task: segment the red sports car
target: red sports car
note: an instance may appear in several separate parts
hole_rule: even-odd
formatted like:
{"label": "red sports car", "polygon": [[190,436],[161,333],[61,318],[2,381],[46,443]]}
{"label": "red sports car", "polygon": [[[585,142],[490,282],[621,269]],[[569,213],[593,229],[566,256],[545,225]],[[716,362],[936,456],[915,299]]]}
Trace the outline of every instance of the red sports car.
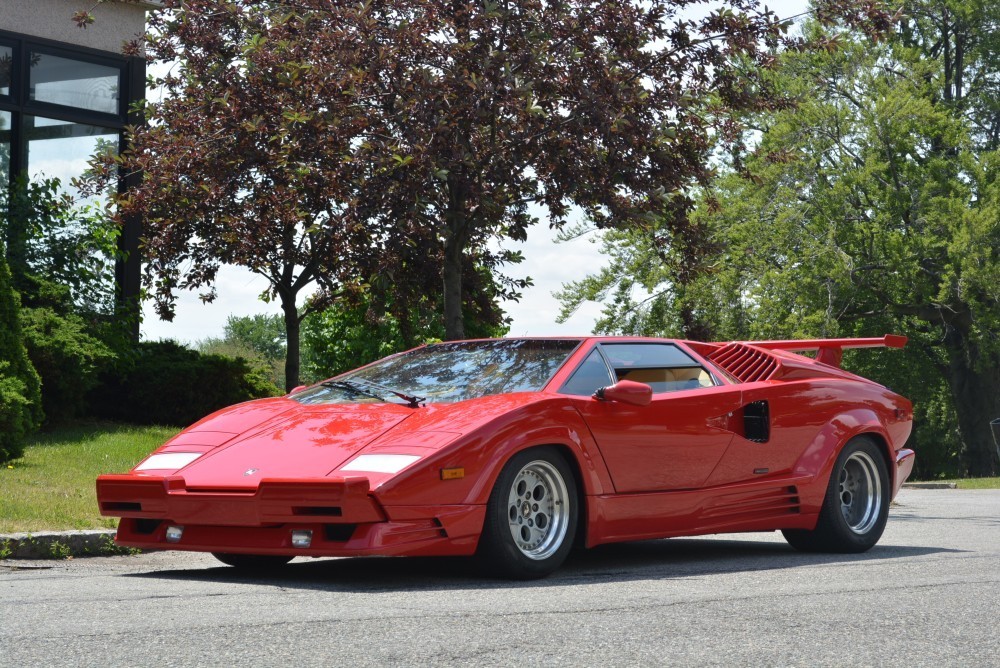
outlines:
{"label": "red sports car", "polygon": [[[96,490],[102,514],[121,517],[117,543],[140,548],[209,551],[229,565],[257,568],[284,564],[296,556],[406,555],[476,555],[494,574],[520,578],[541,577],[559,567],[573,546],[724,532],[781,530],[791,545],[803,551],[861,552],[874,546],[884,530],[890,501],[911,472],[915,453],[903,447],[911,430],[912,403],[882,386],[838,368],[843,348],[904,346],[905,337],[716,343],[638,338],[520,338],[450,342],[418,347],[279,398],[258,400],[223,409],[184,430],[124,475],[100,475]],[[817,350],[813,358],[792,351]]]}

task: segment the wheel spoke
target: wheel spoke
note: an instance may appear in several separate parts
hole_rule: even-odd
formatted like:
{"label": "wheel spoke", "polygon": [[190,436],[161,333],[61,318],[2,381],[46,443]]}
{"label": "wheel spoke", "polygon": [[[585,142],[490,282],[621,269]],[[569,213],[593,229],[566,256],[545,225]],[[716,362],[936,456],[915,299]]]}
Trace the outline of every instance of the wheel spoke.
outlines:
{"label": "wheel spoke", "polygon": [[515,477],[508,495],[508,516],[511,535],[518,550],[531,559],[541,560],[549,557],[562,545],[567,533],[569,519],[568,510],[568,490],[560,472],[549,461],[537,460],[525,465]]}
{"label": "wheel spoke", "polygon": [[875,526],[879,518],[882,502],[881,479],[874,461],[867,452],[860,451],[850,454],[839,475],[839,485],[842,514],[849,528],[857,534],[865,534]]}

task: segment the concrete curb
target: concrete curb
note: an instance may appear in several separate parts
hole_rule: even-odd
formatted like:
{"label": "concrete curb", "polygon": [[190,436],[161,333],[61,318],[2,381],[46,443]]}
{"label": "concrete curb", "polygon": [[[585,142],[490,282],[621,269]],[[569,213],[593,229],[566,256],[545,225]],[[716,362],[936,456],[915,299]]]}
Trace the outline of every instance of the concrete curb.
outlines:
{"label": "concrete curb", "polygon": [[951,482],[907,482],[902,485],[903,488],[920,489],[957,489],[957,483]]}
{"label": "concrete curb", "polygon": [[48,531],[32,533],[20,533],[0,535],[0,555],[7,553],[5,558],[18,559],[64,559],[70,557],[93,556],[121,553],[122,549],[112,543],[116,530],[84,530],[80,531]]}

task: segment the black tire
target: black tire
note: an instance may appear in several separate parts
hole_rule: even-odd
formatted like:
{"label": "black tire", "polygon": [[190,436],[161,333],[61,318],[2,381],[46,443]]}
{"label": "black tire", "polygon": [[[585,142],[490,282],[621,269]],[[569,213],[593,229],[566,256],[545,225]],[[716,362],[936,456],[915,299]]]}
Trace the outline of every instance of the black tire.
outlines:
{"label": "black tire", "polygon": [[255,571],[265,571],[280,568],[284,566],[294,558],[293,556],[271,555],[258,555],[227,553],[212,553],[214,557],[225,564],[242,570]]}
{"label": "black tire", "polygon": [[809,552],[860,553],[868,550],[878,542],[885,528],[890,502],[890,484],[884,457],[880,447],[870,436],[859,436],[848,442],[839,455],[833,469],[815,530],[783,530],[784,538],[797,550]]}
{"label": "black tire", "polygon": [[543,577],[553,572],[563,563],[573,547],[579,515],[577,488],[573,472],[563,456],[554,447],[541,447],[517,453],[505,464],[490,495],[483,531],[476,555],[487,575],[515,579],[531,579]]}

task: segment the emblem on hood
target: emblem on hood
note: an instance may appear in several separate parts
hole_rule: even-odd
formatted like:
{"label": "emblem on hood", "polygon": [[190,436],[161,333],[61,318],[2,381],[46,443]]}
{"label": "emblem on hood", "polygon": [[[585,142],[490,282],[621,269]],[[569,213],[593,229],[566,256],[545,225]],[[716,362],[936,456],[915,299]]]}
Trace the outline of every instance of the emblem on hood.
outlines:
{"label": "emblem on hood", "polygon": [[246,470],[243,475],[245,476],[249,476],[259,471],[259,469],[255,468],[251,468],[247,470]]}

